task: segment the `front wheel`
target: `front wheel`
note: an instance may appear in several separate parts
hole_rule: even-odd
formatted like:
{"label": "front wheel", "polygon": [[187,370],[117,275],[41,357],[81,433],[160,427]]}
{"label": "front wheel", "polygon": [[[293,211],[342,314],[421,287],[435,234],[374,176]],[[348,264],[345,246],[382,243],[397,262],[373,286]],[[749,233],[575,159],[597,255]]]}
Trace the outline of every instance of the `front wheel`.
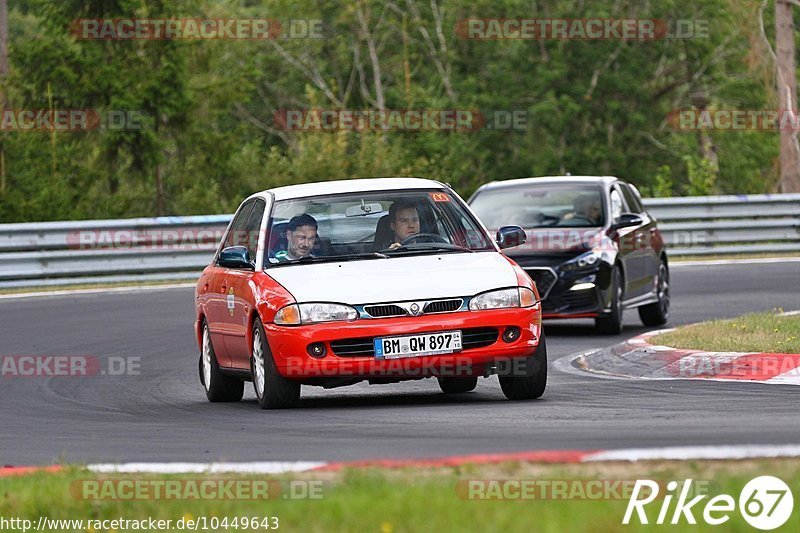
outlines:
{"label": "front wheel", "polygon": [[603,316],[596,318],[595,323],[597,331],[602,334],[611,335],[616,335],[622,333],[623,327],[623,306],[622,304],[624,279],[618,267],[613,270],[611,292],[612,290],[611,309],[609,313]]}
{"label": "front wheel", "polygon": [[219,366],[211,340],[208,324],[204,319],[202,331],[202,349],[199,363],[200,379],[206,393],[207,398],[211,403],[224,402],[235,402],[242,400],[244,388],[244,382],[237,378],[224,375]]}
{"label": "front wheel", "polygon": [[512,400],[522,400],[535,399],[541,397],[545,391],[547,379],[547,352],[545,339],[544,335],[542,335],[535,353],[524,360],[524,368],[520,369],[519,375],[503,376],[499,377],[500,385],[503,392],[507,399]]}
{"label": "front wheel", "polygon": [[641,307],[638,310],[641,321],[646,326],[653,327],[665,325],[669,319],[670,305],[669,280],[669,272],[666,264],[661,262],[656,283],[657,291],[658,301]]}
{"label": "front wheel", "polygon": [[465,393],[474,390],[477,385],[478,377],[447,378],[438,377],[438,383],[443,393],[450,394]]}
{"label": "front wheel", "polygon": [[253,326],[252,336],[253,340],[251,363],[251,370],[254,389],[259,404],[262,409],[277,409],[294,407],[299,401],[301,387],[300,383],[284,378],[278,372],[268,345],[263,327],[258,317]]}

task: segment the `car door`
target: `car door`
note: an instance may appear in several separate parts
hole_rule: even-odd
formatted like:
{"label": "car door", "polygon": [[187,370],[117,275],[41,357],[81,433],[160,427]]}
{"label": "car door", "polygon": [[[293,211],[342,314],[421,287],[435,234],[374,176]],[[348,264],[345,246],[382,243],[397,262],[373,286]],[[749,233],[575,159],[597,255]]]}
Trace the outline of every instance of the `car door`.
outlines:
{"label": "car door", "polygon": [[[645,265],[647,255],[646,248],[647,232],[644,222],[635,226],[620,229],[620,248],[625,250],[627,283],[626,284],[625,301],[637,298],[648,292],[649,288],[645,279],[646,273]],[[620,181],[614,184],[613,189],[617,191],[622,202],[622,213],[639,214],[632,211],[636,208],[628,204],[627,196],[631,195],[626,189],[626,185]]]}
{"label": "car door", "polygon": [[[638,291],[641,275],[641,261],[637,254],[636,247],[637,232],[635,227],[619,228],[614,238],[618,246],[620,260],[623,266],[625,277],[625,284],[624,299],[628,300],[639,295]],[[619,186],[615,183],[611,188],[609,195],[610,209],[610,218],[612,225],[628,209]]]}
{"label": "car door", "polygon": [[637,294],[644,295],[650,294],[654,290],[659,267],[659,257],[654,245],[657,231],[656,221],[648,215],[641,202],[637,191],[630,184],[620,183],[621,189],[630,213],[638,215],[642,218],[642,224],[636,228],[636,239],[637,259],[640,270],[640,286]]}
{"label": "car door", "polygon": [[[227,305],[227,298],[228,290],[227,281],[228,269],[217,265],[217,258],[207,281],[206,298],[207,303],[206,316],[213,345],[219,366],[230,367],[231,361],[225,341],[229,325],[226,319],[229,313]],[[246,223],[253,206],[252,200],[242,204],[235,214],[221,245],[220,250],[233,245],[236,235],[240,233]]]}
{"label": "car door", "polygon": [[[225,338],[226,349],[234,368],[245,369],[249,368],[250,348],[247,338],[250,312],[255,304],[250,284],[256,270],[240,269],[227,269],[226,284],[227,289],[226,300],[226,312],[223,317],[227,324]],[[236,240],[235,244],[247,247],[254,268],[257,262],[259,241],[266,206],[266,202],[259,198],[254,201],[253,207],[248,218]]]}

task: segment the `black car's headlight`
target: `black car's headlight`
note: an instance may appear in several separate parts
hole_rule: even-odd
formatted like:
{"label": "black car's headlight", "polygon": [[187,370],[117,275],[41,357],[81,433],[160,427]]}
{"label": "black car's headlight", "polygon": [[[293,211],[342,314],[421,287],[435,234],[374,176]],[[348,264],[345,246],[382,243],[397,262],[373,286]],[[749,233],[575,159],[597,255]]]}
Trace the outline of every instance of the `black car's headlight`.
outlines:
{"label": "black car's headlight", "polygon": [[586,270],[591,270],[597,267],[602,257],[599,251],[593,249],[561,265],[559,269],[563,272],[570,272]]}

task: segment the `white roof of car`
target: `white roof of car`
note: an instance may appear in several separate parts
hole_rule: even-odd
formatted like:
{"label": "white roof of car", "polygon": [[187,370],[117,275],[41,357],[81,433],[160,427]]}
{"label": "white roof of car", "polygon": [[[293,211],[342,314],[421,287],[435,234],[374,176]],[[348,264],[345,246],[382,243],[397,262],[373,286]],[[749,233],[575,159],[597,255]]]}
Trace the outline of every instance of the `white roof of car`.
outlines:
{"label": "white roof of car", "polygon": [[261,194],[273,193],[276,201],[290,199],[355,192],[415,189],[442,189],[446,186],[441,183],[430,179],[397,177],[398,178],[375,178],[342,180],[297,184],[265,190]]}
{"label": "white roof of car", "polygon": [[481,189],[521,186],[531,184],[529,185],[544,183],[555,183],[559,182],[566,183],[604,183],[616,181],[619,179],[612,176],[547,176],[545,177],[537,177],[495,181],[489,183],[482,186]]}

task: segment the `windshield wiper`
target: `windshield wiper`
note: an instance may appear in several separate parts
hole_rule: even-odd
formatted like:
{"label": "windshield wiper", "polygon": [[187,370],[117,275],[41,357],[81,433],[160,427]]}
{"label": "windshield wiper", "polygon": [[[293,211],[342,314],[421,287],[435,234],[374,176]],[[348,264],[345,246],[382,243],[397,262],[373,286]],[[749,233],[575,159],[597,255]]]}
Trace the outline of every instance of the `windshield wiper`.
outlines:
{"label": "windshield wiper", "polygon": [[270,263],[271,266],[277,266],[304,263],[332,262],[368,259],[386,259],[390,256],[377,252],[370,252],[372,253],[360,254],[347,254],[328,256],[307,256],[300,258],[277,263]]}
{"label": "windshield wiper", "polygon": [[417,243],[419,244],[408,245],[404,245],[391,249],[385,249],[381,251],[382,253],[403,252],[418,252],[422,251],[426,252],[431,251],[442,251],[463,252],[474,253],[474,250],[457,245],[446,243]]}

